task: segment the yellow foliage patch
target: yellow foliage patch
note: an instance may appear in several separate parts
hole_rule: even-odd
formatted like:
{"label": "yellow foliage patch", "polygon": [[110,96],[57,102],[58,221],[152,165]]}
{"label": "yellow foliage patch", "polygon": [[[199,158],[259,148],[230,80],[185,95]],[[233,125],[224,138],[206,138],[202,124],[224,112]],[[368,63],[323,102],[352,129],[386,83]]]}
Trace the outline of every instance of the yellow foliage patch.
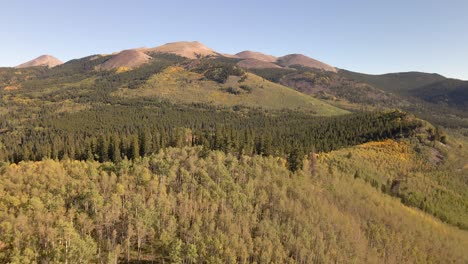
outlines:
{"label": "yellow foliage patch", "polygon": [[178,66],[173,66],[169,67],[163,72],[168,74],[172,73],[176,73],[184,71],[184,69],[182,67]]}
{"label": "yellow foliage patch", "polygon": [[119,67],[116,69],[116,73],[121,73],[126,72],[130,70],[130,68],[126,67]]}
{"label": "yellow foliage patch", "polygon": [[10,85],[12,86],[8,86],[4,87],[4,90],[8,91],[12,90],[16,90],[20,88],[18,86]]}
{"label": "yellow foliage patch", "polygon": [[26,98],[17,97],[13,97],[12,100],[14,103],[19,104],[30,104],[33,100]]}
{"label": "yellow foliage patch", "polygon": [[362,144],[357,147],[367,149],[372,149],[376,150],[381,149],[391,153],[392,154],[397,155],[397,157],[403,160],[409,160],[410,156],[408,143],[402,141],[398,142],[394,140],[390,139],[388,139],[384,141],[374,142],[370,142]]}
{"label": "yellow foliage patch", "polygon": [[388,140],[380,141],[370,142],[362,144],[358,147],[365,147],[363,148],[371,147],[384,148],[388,149],[401,150],[403,146],[403,148],[407,148],[407,144],[403,142],[398,142],[394,140],[390,139],[386,139]]}

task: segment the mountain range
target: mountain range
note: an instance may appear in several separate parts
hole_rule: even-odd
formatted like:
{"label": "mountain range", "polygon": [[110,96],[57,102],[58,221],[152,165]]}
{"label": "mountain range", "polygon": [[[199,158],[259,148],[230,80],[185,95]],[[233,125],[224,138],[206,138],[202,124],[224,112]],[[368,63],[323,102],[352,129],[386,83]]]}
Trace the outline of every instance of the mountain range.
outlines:
{"label": "mountain range", "polygon": [[[364,74],[336,68],[325,63],[306,56],[302,54],[290,54],[278,57],[254,51],[244,51],[230,55],[212,49],[197,41],[180,41],[166,44],[152,48],[138,48],[120,51],[109,55],[103,54],[93,55],[87,59],[101,62],[93,63],[93,69],[103,71],[115,70],[122,72],[157,63],[157,54],[170,54],[193,61],[191,68],[200,60],[222,61],[235,65],[263,78],[325,101],[330,104],[349,110],[363,105],[380,108],[385,107],[401,108],[419,113],[423,117],[443,123],[448,118],[456,123],[466,123],[467,116],[463,113],[468,111],[467,81],[446,78],[442,75],[417,72],[407,72],[376,75]],[[44,55],[16,67],[23,68],[39,66],[56,67],[64,63],[49,55]],[[443,111],[433,112],[434,107],[442,109]],[[4,88],[10,89],[17,87],[13,84]],[[279,103],[278,107],[285,106]]]}
{"label": "mountain range", "polygon": [[[239,63],[246,68],[269,68],[273,67],[284,68],[288,68],[295,65],[336,72],[335,68],[324,63],[301,54],[291,54],[280,57],[274,56],[252,51],[243,51],[233,55],[225,54],[215,51],[208,47],[197,41],[190,42],[188,41],[183,41],[179,42],[175,42],[152,48],[138,48],[126,50],[113,54],[112,60],[101,67],[103,69],[110,69],[122,67],[133,68],[137,67],[149,61],[150,57],[147,54],[156,53],[168,53],[191,59],[206,57],[217,57],[236,58],[240,60]],[[16,67],[21,68],[39,66],[43,66],[54,67],[63,64],[62,62],[50,55],[44,55]]]}

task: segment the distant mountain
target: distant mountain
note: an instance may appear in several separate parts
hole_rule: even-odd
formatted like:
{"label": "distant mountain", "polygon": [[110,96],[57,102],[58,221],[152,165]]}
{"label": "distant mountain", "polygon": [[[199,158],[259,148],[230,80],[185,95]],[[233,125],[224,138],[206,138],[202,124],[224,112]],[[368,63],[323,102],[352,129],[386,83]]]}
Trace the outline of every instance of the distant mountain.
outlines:
{"label": "distant mountain", "polygon": [[146,49],[143,49],[146,53],[151,52],[170,53],[174,54],[191,59],[195,59],[200,57],[215,56],[220,56],[220,54],[208,47],[197,41],[190,42],[185,41],[178,42],[168,43],[158,47]]}
{"label": "distant mountain", "polygon": [[420,117],[436,124],[451,127],[468,127],[468,82],[454,79],[448,79],[441,75],[432,73],[414,72],[409,72],[393,73],[378,75],[373,75],[340,70],[338,74],[352,80],[358,81],[393,94],[399,97],[403,105],[397,103],[397,107],[416,114]]}
{"label": "distant mountain", "polygon": [[366,74],[348,71],[344,70],[340,70],[339,74],[348,78],[370,84],[378,88],[388,91],[400,93],[404,93],[417,88],[428,85],[432,83],[438,82],[446,79],[444,76],[437,74],[432,73],[414,72],[389,73],[389,74],[376,75]]}
{"label": "distant mountain", "polygon": [[446,79],[441,81],[433,83],[414,89],[409,92],[412,96],[423,100],[427,102],[438,104],[445,104],[449,106],[456,107],[460,108],[468,112],[468,81],[464,81],[453,79]]}
{"label": "distant mountain", "polygon": [[314,59],[301,54],[292,54],[281,57],[277,57],[253,51],[244,51],[233,55],[237,58],[243,59],[238,65],[245,68],[257,69],[280,68],[293,68],[296,66],[306,67],[310,68],[323,70],[327,71],[336,72],[336,68],[324,63]]}
{"label": "distant mountain", "polygon": [[242,52],[235,54],[235,57],[243,59],[253,59],[261,61],[273,63],[277,61],[278,58],[274,56],[265,54],[259,52],[251,51],[242,51]]}
{"label": "distant mountain", "polygon": [[45,66],[50,68],[63,64],[63,62],[54,57],[50,55],[43,55],[41,56],[36,58],[32,60],[16,66],[16,68],[24,68],[40,66]]}
{"label": "distant mountain", "polygon": [[306,56],[301,54],[291,54],[278,58],[277,63],[282,66],[285,67],[290,67],[296,65],[317,69],[325,70],[326,71],[337,72],[336,68],[324,63]]}
{"label": "distant mountain", "polygon": [[144,64],[151,60],[151,57],[147,55],[143,52],[139,50],[125,50],[113,56],[108,60],[106,61],[97,68],[107,70],[114,69],[123,67],[131,69],[135,68]]}

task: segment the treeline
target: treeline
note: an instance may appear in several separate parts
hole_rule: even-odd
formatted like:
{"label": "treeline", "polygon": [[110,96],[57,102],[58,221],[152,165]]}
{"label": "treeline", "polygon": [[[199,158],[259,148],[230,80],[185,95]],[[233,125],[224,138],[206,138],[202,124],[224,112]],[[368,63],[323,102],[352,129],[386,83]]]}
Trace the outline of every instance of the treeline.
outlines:
{"label": "treeline", "polygon": [[[177,106],[166,103],[154,104],[154,102],[140,107],[119,105],[109,106],[100,106],[80,112],[51,115],[44,113],[22,127],[9,126],[7,120],[0,121],[6,131],[0,135],[0,141],[3,147],[0,156],[2,160],[13,162],[25,160],[40,160],[44,158],[110,161],[117,162],[125,158],[133,159],[151,154],[167,147],[177,147],[201,145],[208,149],[247,155],[257,154],[261,155],[288,156],[301,160],[303,156],[311,152],[322,152],[375,140],[408,136],[420,124],[401,112],[371,113],[359,113],[335,117],[315,117],[305,113],[293,111],[281,111],[265,112],[261,110],[245,109],[237,111],[222,110],[211,107]],[[300,161],[293,169],[301,165]]]}

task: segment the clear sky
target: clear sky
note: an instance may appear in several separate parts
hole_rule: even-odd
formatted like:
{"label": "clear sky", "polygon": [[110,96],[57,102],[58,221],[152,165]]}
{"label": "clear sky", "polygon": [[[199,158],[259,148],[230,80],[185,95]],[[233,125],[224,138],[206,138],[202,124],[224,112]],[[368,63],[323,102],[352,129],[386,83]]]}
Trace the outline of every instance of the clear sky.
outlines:
{"label": "clear sky", "polygon": [[420,71],[441,73],[446,76],[468,80],[468,0],[391,0],[334,0],[322,1],[308,0],[296,1],[292,0],[248,1],[241,0],[221,1],[182,1],[174,0],[156,1],[44,0],[0,0],[0,66],[14,66],[43,54],[50,54],[64,61],[93,54],[108,53],[128,48],[157,46],[169,42],[185,40],[197,40],[220,52],[233,53],[248,49],[276,55],[284,55],[290,53],[302,53],[337,67],[367,73],[382,73],[404,71]]}

